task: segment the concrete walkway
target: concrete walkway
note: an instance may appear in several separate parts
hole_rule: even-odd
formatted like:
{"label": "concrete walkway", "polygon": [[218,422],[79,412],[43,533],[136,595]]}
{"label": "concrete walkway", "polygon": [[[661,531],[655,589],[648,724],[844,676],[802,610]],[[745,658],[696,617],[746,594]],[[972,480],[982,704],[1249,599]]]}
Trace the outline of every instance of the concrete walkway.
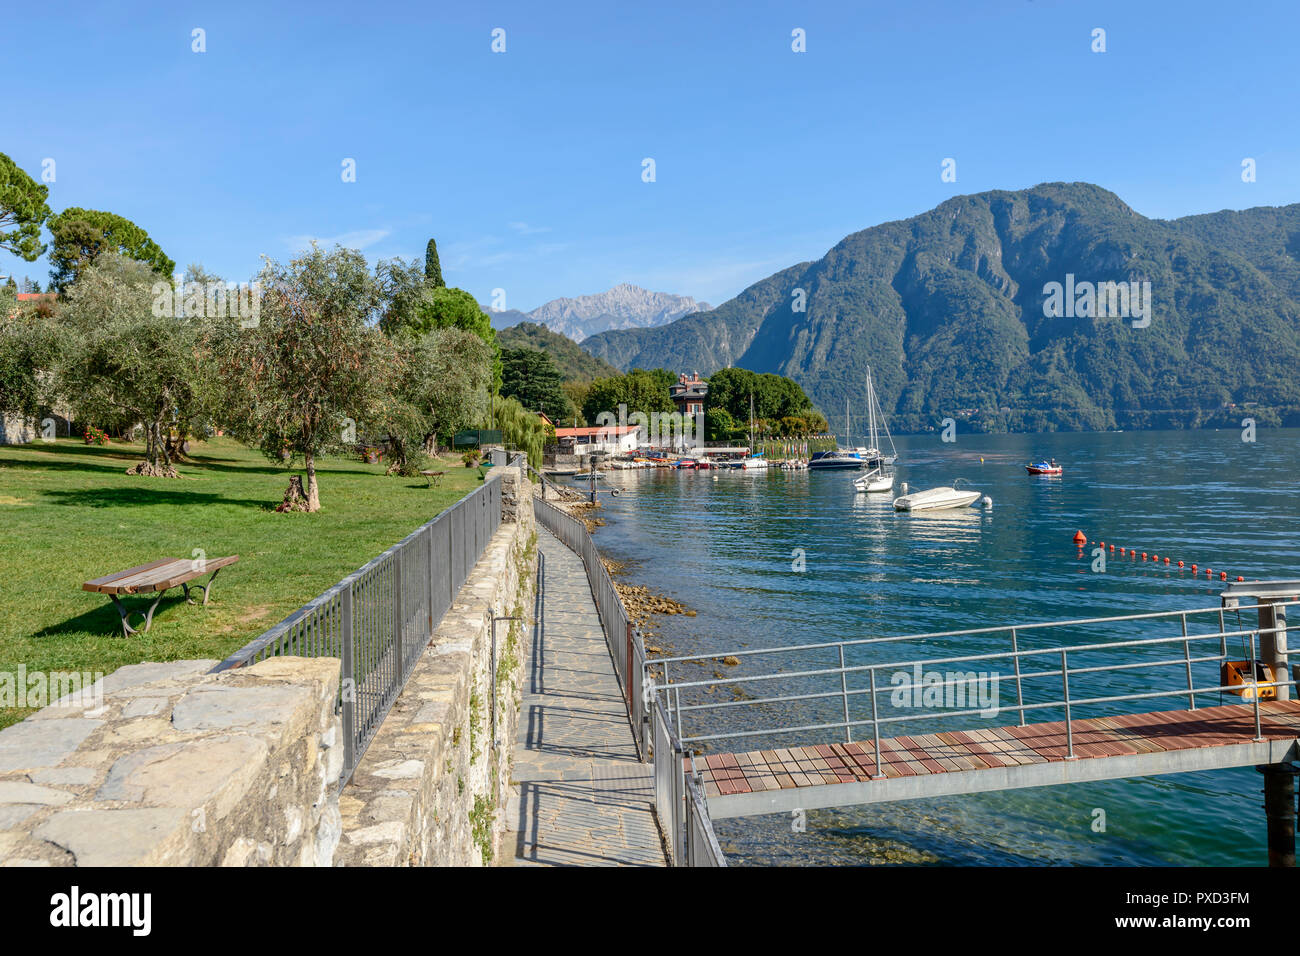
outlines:
{"label": "concrete walkway", "polygon": [[515,839],[514,865],[591,865],[666,866],[666,861],[653,811],[652,768],[638,760],[626,712],[581,559],[539,524],[537,529],[540,564],[536,626],[531,633],[512,776],[512,794],[506,822]]}

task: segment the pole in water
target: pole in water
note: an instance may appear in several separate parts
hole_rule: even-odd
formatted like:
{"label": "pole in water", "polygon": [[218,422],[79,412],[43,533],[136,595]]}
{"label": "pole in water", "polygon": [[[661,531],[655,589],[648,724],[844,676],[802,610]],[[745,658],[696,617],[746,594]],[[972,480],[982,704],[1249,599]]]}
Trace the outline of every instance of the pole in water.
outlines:
{"label": "pole in water", "polygon": [[[1296,768],[1287,762],[1259,767],[1264,779],[1264,806],[1267,824],[1268,862],[1270,867],[1295,867],[1295,837],[1297,810],[1295,786]],[[1257,615],[1261,639],[1260,658],[1271,670],[1271,683],[1285,680],[1289,672],[1285,607],[1272,600],[1260,599]],[[1273,688],[1277,700],[1290,700],[1290,688],[1286,683]]]}

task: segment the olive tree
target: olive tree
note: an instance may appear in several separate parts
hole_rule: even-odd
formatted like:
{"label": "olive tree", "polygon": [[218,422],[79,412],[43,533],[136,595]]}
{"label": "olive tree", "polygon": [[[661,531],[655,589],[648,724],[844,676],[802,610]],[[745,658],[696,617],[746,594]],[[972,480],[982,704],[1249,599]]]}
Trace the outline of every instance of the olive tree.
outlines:
{"label": "olive tree", "polygon": [[80,418],[103,425],[144,426],[145,460],[129,469],[130,473],[159,477],[177,477],[168,438],[173,427],[185,432],[201,404],[195,353],[196,327],[193,323],[154,313],[152,283],[157,277],[145,265],[110,253],[81,271],[75,282],[68,287],[60,314],[64,333],[68,338],[58,384],[59,391],[73,404]]}
{"label": "olive tree", "polygon": [[201,354],[221,381],[223,416],[233,433],[262,450],[272,461],[303,462],[306,478],[303,502],[293,501],[294,481],[282,508],[314,512],[321,508],[316,465],[319,457],[355,441],[355,423],[377,416],[394,370],[383,335],[369,324],[377,304],[377,287],[360,252],[339,247],[327,251],[314,246],[287,266],[268,260],[260,276],[261,308],[258,325],[246,328],[231,319],[209,323],[202,340]]}
{"label": "olive tree", "polygon": [[431,454],[438,436],[450,435],[458,428],[480,422],[486,418],[489,410],[493,352],[482,339],[470,332],[454,328],[433,329],[422,335],[399,334],[392,342],[394,377],[392,391],[383,404],[382,427],[389,435],[397,470],[405,470],[415,448],[422,445],[424,454]]}

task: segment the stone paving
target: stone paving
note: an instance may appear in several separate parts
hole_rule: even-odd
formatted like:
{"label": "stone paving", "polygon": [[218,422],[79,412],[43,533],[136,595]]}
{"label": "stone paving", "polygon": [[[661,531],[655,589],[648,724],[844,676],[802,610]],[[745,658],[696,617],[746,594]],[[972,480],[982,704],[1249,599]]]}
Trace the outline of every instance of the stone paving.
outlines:
{"label": "stone paving", "polygon": [[514,761],[507,827],[515,840],[514,865],[667,866],[653,807],[652,768],[638,760],[632,733],[581,559],[539,524],[537,531],[541,562],[536,625],[530,636]]}

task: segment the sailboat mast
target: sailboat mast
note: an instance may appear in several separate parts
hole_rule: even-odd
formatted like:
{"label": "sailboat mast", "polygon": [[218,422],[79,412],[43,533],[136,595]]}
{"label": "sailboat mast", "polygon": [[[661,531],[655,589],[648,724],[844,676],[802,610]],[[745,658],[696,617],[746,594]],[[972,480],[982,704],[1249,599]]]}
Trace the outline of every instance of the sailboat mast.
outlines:
{"label": "sailboat mast", "polygon": [[753,395],[751,391],[749,398],[750,398],[750,403],[749,430],[750,446],[749,453],[752,458],[754,455],[754,408]]}
{"label": "sailboat mast", "polygon": [[870,367],[867,367],[867,397],[869,413],[869,438],[870,448],[874,451],[879,451],[878,447],[875,418],[875,400]]}

